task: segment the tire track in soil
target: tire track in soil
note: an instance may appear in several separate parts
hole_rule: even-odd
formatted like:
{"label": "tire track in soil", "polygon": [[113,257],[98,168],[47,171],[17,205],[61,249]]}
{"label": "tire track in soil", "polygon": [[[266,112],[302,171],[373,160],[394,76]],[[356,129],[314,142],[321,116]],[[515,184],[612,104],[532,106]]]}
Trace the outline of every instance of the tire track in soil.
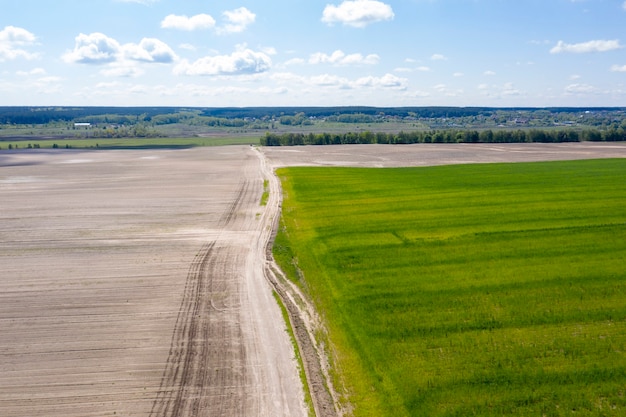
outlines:
{"label": "tire track in soil", "polygon": [[169,353],[160,387],[150,413],[150,417],[178,417],[203,415],[244,416],[254,410],[253,400],[245,394],[250,377],[246,368],[246,354],[239,322],[239,281],[232,276],[237,273],[236,266],[243,262],[242,257],[226,245],[219,245],[222,232],[235,227],[240,207],[250,196],[250,182],[244,179],[240,184],[235,198],[222,216],[218,224],[219,233],[217,239],[203,245],[190,265],[181,304],[174,329]]}

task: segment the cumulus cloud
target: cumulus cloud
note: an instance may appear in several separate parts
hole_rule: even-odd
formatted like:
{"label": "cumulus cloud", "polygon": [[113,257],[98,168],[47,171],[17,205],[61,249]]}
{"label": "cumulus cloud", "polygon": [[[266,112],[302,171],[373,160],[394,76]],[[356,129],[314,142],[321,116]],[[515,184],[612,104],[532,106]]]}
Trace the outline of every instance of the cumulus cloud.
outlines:
{"label": "cumulus cloud", "polygon": [[309,63],[314,64],[325,64],[342,65],[365,64],[372,65],[378,63],[380,58],[377,54],[370,54],[364,57],[361,53],[346,54],[340,50],[335,50],[331,55],[319,52],[311,55],[309,59]]}
{"label": "cumulus cloud", "polygon": [[116,60],[121,51],[121,45],[116,40],[98,32],[87,34],[80,33],[75,39],[75,45],[73,50],[64,54],[63,59],[67,62],[72,63],[95,64],[103,64],[113,62]]}
{"label": "cumulus cloud", "polygon": [[443,55],[441,54],[434,54],[431,56],[431,60],[435,61],[446,60],[448,59]]}
{"label": "cumulus cloud", "polygon": [[353,27],[362,28],[372,23],[394,19],[394,13],[390,5],[384,3],[376,0],[347,0],[342,2],[339,6],[333,5],[327,5],[323,11],[322,22],[329,24],[339,23]]}
{"label": "cumulus cloud", "polygon": [[207,14],[200,14],[189,17],[185,15],[177,15],[171,14],[166,16],[161,23],[161,28],[191,31],[201,29],[206,29],[213,28],[216,23],[215,19],[211,16]]}
{"label": "cumulus cloud", "polygon": [[272,62],[269,56],[262,52],[256,52],[247,48],[243,47],[229,55],[208,56],[197,60],[191,63],[184,59],[174,70],[175,74],[184,75],[202,75],[206,76],[229,75],[255,74],[265,72],[271,68]]}
{"label": "cumulus cloud", "polygon": [[610,51],[623,48],[623,47],[618,40],[594,40],[575,44],[570,44],[560,41],[549,51],[553,54],[564,53],[581,53],[604,52]]}
{"label": "cumulus cloud", "polygon": [[161,23],[161,27],[167,29],[173,29],[191,31],[205,29],[210,29],[214,28],[218,34],[227,34],[243,32],[246,28],[256,20],[256,15],[245,7],[241,7],[236,9],[223,12],[222,15],[224,22],[221,26],[216,27],[216,20],[211,16],[207,14],[199,14],[189,17],[185,15],[179,15],[171,14],[165,17]]}
{"label": "cumulus cloud", "polygon": [[135,61],[154,63],[170,63],[176,60],[177,57],[173,50],[165,43],[155,38],[143,38],[139,44],[128,44],[123,46],[124,55],[128,59]]}
{"label": "cumulus cloud", "polygon": [[37,57],[37,54],[28,52],[26,48],[35,44],[36,40],[36,36],[27,30],[22,28],[11,26],[7,26],[2,30],[0,32],[0,61],[13,60],[18,58],[33,59]]}
{"label": "cumulus cloud", "polygon": [[65,62],[92,65],[101,65],[106,67],[99,72],[104,76],[111,77],[136,77],[146,72],[138,66],[142,63],[150,64],[154,63],[167,64],[178,60],[177,55],[166,43],[154,38],[144,38],[137,44],[133,43],[121,44],[116,40],[98,32],[89,34],[79,34],[75,39],[75,46],[73,50],[66,53],[62,57]]}
{"label": "cumulus cloud", "polygon": [[224,34],[237,33],[243,32],[246,28],[256,20],[256,15],[246,8],[244,6],[230,11],[225,11],[222,15],[226,23],[218,29],[218,33]]}

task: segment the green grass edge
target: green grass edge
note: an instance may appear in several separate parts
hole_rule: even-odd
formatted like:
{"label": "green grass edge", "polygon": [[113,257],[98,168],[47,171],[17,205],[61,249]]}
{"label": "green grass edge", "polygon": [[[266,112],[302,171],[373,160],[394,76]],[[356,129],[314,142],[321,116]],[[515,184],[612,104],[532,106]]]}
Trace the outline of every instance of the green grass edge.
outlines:
{"label": "green grass edge", "polygon": [[315,417],[315,412],[308,382],[306,376],[303,359],[302,359],[295,335],[288,312],[282,300],[276,291],[272,291],[274,297],[281,311],[286,327],[287,332],[294,349],[294,353],[298,364],[298,373],[303,386],[305,403],[307,407],[309,417]]}

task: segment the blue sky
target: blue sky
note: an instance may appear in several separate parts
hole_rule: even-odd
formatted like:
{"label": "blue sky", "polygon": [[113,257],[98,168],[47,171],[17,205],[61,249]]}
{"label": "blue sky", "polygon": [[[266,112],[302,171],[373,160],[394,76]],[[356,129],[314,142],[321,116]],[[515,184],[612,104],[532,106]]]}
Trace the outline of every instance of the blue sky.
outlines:
{"label": "blue sky", "polygon": [[0,0],[0,105],[189,106],[324,106],[347,105],[388,106],[626,106],[626,0],[609,0],[256,0],[218,1],[196,0]]}

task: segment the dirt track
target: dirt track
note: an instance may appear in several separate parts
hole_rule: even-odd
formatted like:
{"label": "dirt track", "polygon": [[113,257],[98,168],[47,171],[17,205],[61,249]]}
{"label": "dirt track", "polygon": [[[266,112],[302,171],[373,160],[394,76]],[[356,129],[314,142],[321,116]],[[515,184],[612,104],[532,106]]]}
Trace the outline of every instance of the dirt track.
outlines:
{"label": "dirt track", "polygon": [[[260,152],[244,146],[167,151],[35,151],[0,152],[0,416],[25,416],[303,416],[307,414],[291,346],[264,273],[279,284],[265,251],[280,204],[277,178],[269,175],[272,167],[289,165],[414,166],[459,163],[626,157],[626,145],[619,144],[350,146],[263,148]],[[322,400],[317,405],[318,416],[332,415],[334,410],[317,374],[324,373],[315,357],[316,347],[311,345],[306,355],[313,388]],[[295,320],[302,344],[315,313],[307,310]],[[291,306],[304,304],[296,290],[283,282],[281,292]],[[266,209],[259,205],[264,178],[269,178],[272,190]]]}

